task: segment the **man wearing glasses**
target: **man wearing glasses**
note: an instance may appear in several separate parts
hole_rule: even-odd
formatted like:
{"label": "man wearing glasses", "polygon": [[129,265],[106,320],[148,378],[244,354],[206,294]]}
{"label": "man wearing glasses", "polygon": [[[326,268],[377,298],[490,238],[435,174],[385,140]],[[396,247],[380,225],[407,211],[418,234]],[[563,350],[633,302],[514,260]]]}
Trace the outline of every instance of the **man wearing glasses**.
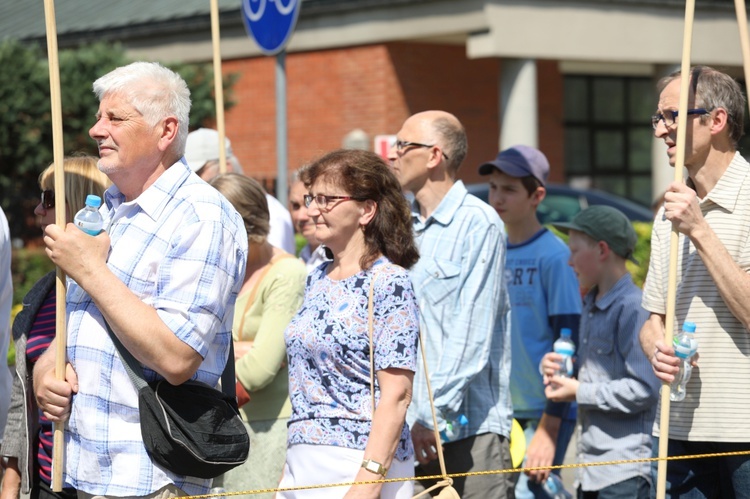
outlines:
{"label": "man wearing glasses", "polygon": [[[677,150],[677,127],[686,126],[685,164],[689,177],[686,185],[674,182],[668,188],[653,227],[651,260],[643,295],[643,307],[652,314],[640,332],[641,345],[657,376],[670,384],[678,372],[679,361],[672,346],[664,343],[664,323],[668,280],[670,233],[674,227],[679,233],[678,283],[673,334],[677,334],[685,321],[695,322],[699,356],[688,385],[686,400],[671,403],[668,450],[670,456],[750,450],[750,331],[750,302],[747,298],[750,287],[750,165],[737,151],[737,144],[743,132],[745,101],[739,86],[731,77],[708,67],[698,67],[691,69],[688,116],[678,115],[681,75],[675,72],[661,80],[657,114],[652,119],[656,136],[665,142],[670,162],[674,167]],[[673,497],[745,497],[750,486],[750,456],[737,456],[670,462],[667,467],[667,493]],[[654,424],[654,455],[658,455],[659,417]],[[655,482],[657,465],[655,461],[651,466]]]}
{"label": "man wearing glasses", "polygon": [[[453,425],[442,444],[448,473],[509,469],[511,465],[508,442],[512,413],[509,392],[510,353],[509,304],[502,270],[505,264],[505,238],[502,221],[491,207],[468,193],[462,182],[454,178],[466,155],[467,141],[464,128],[455,116],[442,111],[426,111],[406,119],[389,154],[392,167],[404,190],[413,193],[412,220],[421,257],[410,273],[420,308],[422,329],[439,430]],[[436,451],[432,414],[422,365],[415,374],[413,399],[408,414],[417,462],[416,476],[440,474]],[[454,479],[454,487],[463,499],[512,496],[514,478],[507,473]],[[416,483],[414,492],[418,492],[432,483]]]}

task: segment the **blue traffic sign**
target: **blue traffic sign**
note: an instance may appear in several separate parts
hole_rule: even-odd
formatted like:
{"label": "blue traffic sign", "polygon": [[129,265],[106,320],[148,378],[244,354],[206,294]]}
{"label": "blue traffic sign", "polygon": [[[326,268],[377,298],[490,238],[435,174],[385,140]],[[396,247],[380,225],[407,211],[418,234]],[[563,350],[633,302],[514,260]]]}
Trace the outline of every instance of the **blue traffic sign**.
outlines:
{"label": "blue traffic sign", "polygon": [[256,42],[265,55],[275,55],[283,50],[291,37],[295,27],[299,13],[301,0],[242,0],[242,7],[243,19],[248,33]]}

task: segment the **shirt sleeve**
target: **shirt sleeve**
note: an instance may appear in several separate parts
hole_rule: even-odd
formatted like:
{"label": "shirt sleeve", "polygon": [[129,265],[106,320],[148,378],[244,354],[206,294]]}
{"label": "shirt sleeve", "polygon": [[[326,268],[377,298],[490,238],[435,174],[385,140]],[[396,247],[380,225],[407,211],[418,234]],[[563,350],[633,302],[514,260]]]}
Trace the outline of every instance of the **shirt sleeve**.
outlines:
{"label": "shirt sleeve", "polygon": [[405,271],[401,270],[387,276],[376,278],[375,287],[374,321],[373,342],[375,361],[375,371],[391,368],[398,368],[412,371],[416,370],[419,327],[418,307],[411,283]]}

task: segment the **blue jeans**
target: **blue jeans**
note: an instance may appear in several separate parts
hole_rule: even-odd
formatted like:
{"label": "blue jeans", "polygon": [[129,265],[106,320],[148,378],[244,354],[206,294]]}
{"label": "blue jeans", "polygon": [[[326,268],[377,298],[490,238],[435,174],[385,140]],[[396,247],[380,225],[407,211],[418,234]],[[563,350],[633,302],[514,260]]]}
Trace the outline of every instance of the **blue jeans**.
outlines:
{"label": "blue jeans", "polygon": [[[559,465],[563,463],[564,457],[570,440],[575,430],[576,420],[563,419],[560,427],[556,444],[555,455],[553,461],[553,465]],[[525,473],[518,473],[518,481],[515,488],[516,499],[547,499],[548,495],[543,490],[541,484],[530,481]],[[540,420],[527,419],[523,421],[522,424],[527,444],[531,441]],[[559,470],[552,471],[559,475]]]}
{"label": "blue jeans", "polygon": [[649,499],[650,487],[648,480],[641,476],[636,476],[622,481],[606,487],[598,491],[583,491],[579,488],[577,494],[577,499]]}
{"label": "blue jeans", "polygon": [[[666,496],[683,499],[725,498],[730,499],[750,498],[750,455],[733,456],[667,461]],[[671,456],[744,451],[750,450],[750,443],[691,442],[669,439],[667,455]],[[652,477],[653,483],[651,497],[656,498],[656,490],[658,462],[652,461]],[[654,436],[652,452],[654,457],[658,457],[659,439]]]}

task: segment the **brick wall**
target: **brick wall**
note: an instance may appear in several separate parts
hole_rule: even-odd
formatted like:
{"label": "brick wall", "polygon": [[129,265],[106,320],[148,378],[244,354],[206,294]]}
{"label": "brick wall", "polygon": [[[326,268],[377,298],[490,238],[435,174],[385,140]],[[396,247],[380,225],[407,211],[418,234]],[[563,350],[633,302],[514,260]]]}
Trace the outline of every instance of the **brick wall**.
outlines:
{"label": "brick wall", "polygon": [[[344,135],[357,128],[364,130],[371,139],[377,134],[395,134],[405,119],[413,113],[430,109],[443,109],[456,115],[466,128],[469,139],[469,153],[458,175],[467,182],[481,181],[475,167],[497,154],[500,126],[498,122],[500,61],[496,59],[467,60],[464,46],[417,43],[390,43],[332,50],[289,54],[286,59],[287,81],[288,158],[290,171],[330,150],[341,147]],[[241,75],[234,87],[235,106],[226,113],[226,129],[234,151],[248,174],[259,179],[274,179],[276,173],[275,57],[223,61],[224,73],[237,73]],[[561,180],[563,151],[562,118],[562,80],[554,61],[540,61],[538,68],[539,81],[540,145],[553,166],[552,179]]]}

